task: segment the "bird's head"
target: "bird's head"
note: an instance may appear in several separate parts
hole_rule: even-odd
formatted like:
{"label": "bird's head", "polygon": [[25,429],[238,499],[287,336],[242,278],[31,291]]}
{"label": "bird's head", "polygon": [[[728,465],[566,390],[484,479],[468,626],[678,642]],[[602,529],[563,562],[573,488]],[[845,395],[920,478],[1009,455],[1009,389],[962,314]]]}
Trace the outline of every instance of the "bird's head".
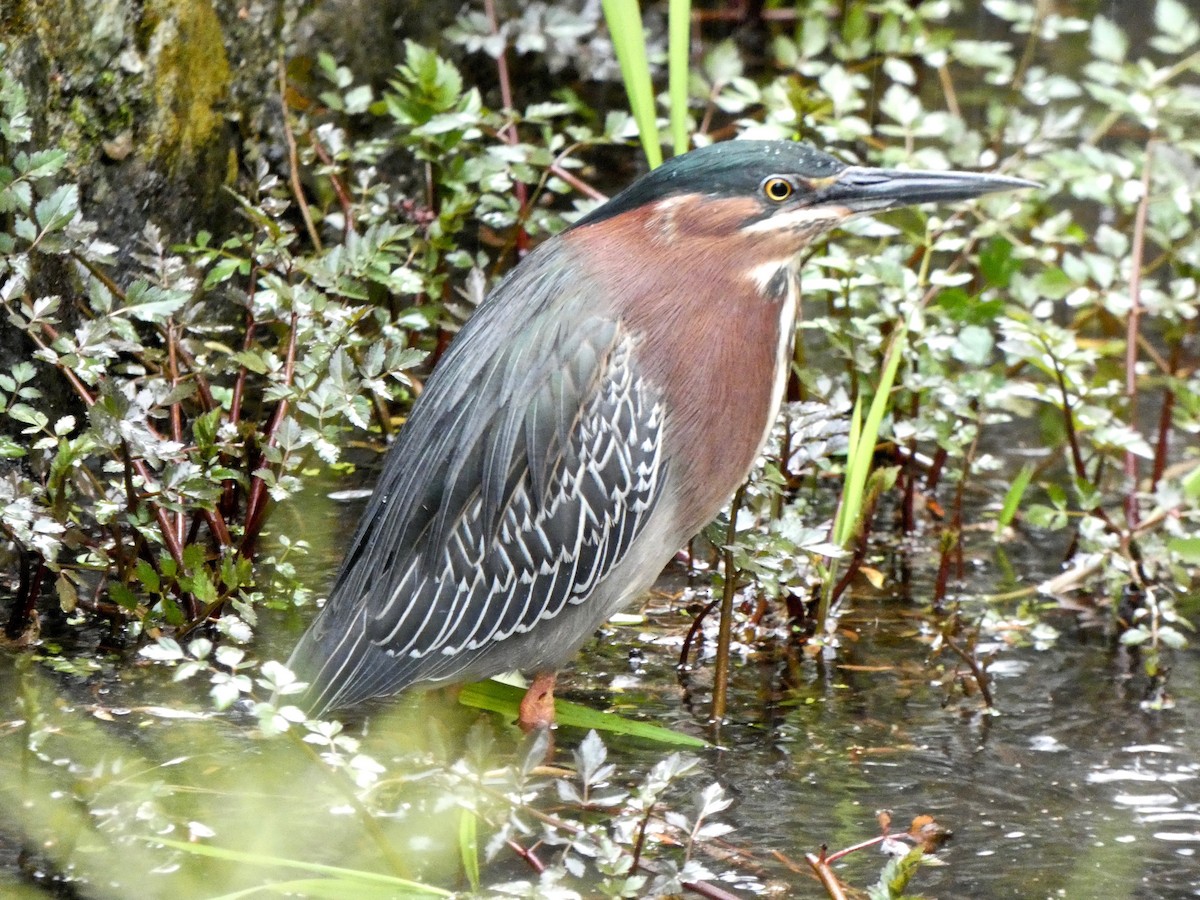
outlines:
{"label": "bird's head", "polygon": [[853,216],[921,203],[962,200],[992,192],[1038,186],[1034,182],[984,173],[894,170],[848,165],[807,145],[795,142],[738,140],[714,144],[673,158],[576,222],[574,229],[584,229],[630,216],[646,229],[650,240],[667,246],[680,239],[701,252],[709,242],[739,238],[734,246],[741,259],[751,267],[792,257],[821,235]]}

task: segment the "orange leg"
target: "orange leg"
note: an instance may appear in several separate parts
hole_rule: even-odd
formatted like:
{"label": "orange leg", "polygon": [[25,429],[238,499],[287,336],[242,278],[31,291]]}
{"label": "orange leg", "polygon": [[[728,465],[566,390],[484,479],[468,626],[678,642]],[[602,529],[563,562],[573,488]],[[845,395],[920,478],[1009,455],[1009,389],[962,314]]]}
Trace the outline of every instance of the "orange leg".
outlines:
{"label": "orange leg", "polygon": [[538,672],[521,702],[518,721],[519,726],[526,732],[539,728],[548,728],[553,726],[555,721],[554,700],[554,690],[556,679],[556,672]]}

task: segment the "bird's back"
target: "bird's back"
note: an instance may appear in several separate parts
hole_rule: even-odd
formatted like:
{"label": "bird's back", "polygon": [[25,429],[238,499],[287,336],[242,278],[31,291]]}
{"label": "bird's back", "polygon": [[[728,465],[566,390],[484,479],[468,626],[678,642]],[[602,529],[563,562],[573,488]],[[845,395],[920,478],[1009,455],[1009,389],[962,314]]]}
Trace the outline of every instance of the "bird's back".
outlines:
{"label": "bird's back", "polygon": [[[289,666],[310,685],[307,704],[315,713],[391,694],[413,684],[466,680],[565,659],[618,599],[580,609],[623,558],[653,511],[661,487],[661,410],[630,364],[631,344],[618,322],[579,296],[577,286],[560,277],[562,246],[544,245],[492,294],[464,328],[428,382],[390,452],[327,603],[293,653]],[[541,637],[528,636],[536,624]]]}

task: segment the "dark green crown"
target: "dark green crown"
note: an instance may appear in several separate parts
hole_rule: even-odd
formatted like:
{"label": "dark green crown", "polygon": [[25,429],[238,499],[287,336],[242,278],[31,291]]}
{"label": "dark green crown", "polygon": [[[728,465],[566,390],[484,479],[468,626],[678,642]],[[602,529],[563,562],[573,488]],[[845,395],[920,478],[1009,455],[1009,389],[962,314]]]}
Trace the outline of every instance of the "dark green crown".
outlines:
{"label": "dark green crown", "polygon": [[576,222],[574,227],[594,224],[670,196],[693,193],[715,196],[754,196],[765,177],[776,174],[788,174],[817,179],[833,176],[847,166],[841,161],[808,145],[789,141],[734,140],[710,145],[670,159]]}

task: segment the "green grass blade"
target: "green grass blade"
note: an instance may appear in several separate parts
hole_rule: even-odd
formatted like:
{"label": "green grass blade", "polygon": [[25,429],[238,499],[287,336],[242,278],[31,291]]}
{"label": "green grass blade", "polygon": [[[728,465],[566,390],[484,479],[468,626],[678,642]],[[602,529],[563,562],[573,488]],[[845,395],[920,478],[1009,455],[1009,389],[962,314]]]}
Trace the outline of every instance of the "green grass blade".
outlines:
{"label": "green grass blade", "polygon": [[478,844],[478,823],[474,812],[468,809],[462,809],[459,824],[459,841],[460,855],[466,876],[474,893],[480,893],[480,874]]}
{"label": "green grass blade", "polygon": [[997,522],[995,535],[998,539],[1002,533],[1012,522],[1032,478],[1035,468],[1033,464],[1027,464],[1017,475],[1007,492]]}
{"label": "green grass blade", "polygon": [[856,522],[861,498],[850,493],[849,485],[853,479],[857,477],[857,471],[861,466],[861,447],[862,419],[861,396],[856,399],[852,412],[847,444],[846,472],[844,477],[842,495],[837,511],[833,533],[834,543],[844,548],[846,541],[846,533],[850,530],[846,523]]}
{"label": "green grass blade", "polygon": [[688,152],[690,141],[688,130],[688,88],[690,53],[690,0],[669,0],[669,43],[668,47],[670,124],[674,156]]}
{"label": "green grass blade", "polygon": [[862,498],[882,421],[891,401],[891,392],[899,366],[908,329],[902,325],[895,332],[889,344],[879,383],[858,439],[852,446],[852,455],[843,489],[843,507],[848,511],[844,518],[839,518],[840,533],[836,535],[836,542],[844,547],[856,530],[862,507]]}
{"label": "green grass blade", "polygon": [[641,141],[649,166],[654,169],[663,161],[657,126],[654,93],[649,71],[642,20],[637,0],[603,0],[602,6],[629,99],[631,111],[637,124]]}
{"label": "green grass blade", "polygon": [[[604,713],[577,704],[555,699],[556,719],[559,725],[625,735],[667,745],[701,748],[711,746],[703,739],[649,723],[630,720],[612,713]],[[520,702],[525,689],[495,681],[486,681],[465,686],[459,694],[459,702],[464,705],[506,715],[514,719],[518,716]]]}
{"label": "green grass blade", "polygon": [[428,896],[424,893],[402,892],[393,886],[364,883],[356,880],[345,880],[334,878],[301,878],[286,881],[266,883],[231,893],[206,897],[205,900],[241,900],[246,897],[281,896],[300,896],[317,900],[403,900]]}
{"label": "green grass blade", "polygon": [[239,851],[214,845],[179,841],[161,838],[144,838],[148,843],[157,844],[199,856],[264,867],[281,867],[330,876],[344,882],[386,886],[397,892],[403,891],[412,896],[425,896],[452,897],[452,892],[436,887],[381,873],[351,869],[261,854]]}

